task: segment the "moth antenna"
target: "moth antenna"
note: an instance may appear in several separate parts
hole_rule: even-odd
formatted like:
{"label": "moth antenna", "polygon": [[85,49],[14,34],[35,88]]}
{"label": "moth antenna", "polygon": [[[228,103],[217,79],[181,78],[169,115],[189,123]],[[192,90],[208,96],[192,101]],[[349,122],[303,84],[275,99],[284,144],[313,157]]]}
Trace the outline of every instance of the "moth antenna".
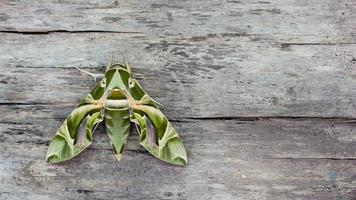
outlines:
{"label": "moth antenna", "polygon": [[106,72],[109,70],[112,64],[113,60],[113,53],[111,53],[111,57],[108,64],[107,64],[106,68]]}
{"label": "moth antenna", "polygon": [[83,73],[89,75],[94,78],[95,82],[96,82],[98,78],[103,78],[104,76],[104,74],[94,74],[90,72],[83,70],[75,66],[74,67],[74,68]]}
{"label": "moth antenna", "polygon": [[129,73],[130,75],[131,73],[131,68],[128,63],[125,55],[123,51],[121,51],[123,57],[124,63],[126,68]]}

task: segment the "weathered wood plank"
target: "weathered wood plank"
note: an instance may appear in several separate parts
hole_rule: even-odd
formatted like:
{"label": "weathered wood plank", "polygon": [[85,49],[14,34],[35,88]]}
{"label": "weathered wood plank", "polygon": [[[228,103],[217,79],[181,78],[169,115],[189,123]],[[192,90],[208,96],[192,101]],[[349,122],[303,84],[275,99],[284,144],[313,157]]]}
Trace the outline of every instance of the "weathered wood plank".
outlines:
{"label": "weathered wood plank", "polygon": [[210,121],[198,120],[174,123],[188,149],[190,164],[184,168],[165,164],[146,153],[138,144],[138,136],[132,133],[122,159],[119,163],[115,159],[103,129],[99,129],[95,136],[95,143],[76,159],[59,165],[46,165],[44,159],[49,133],[54,131],[61,121],[56,119],[46,126],[42,119],[35,124],[1,124],[0,128],[2,135],[0,148],[1,192],[0,196],[12,198],[18,197],[31,198],[37,197],[59,199],[76,199],[80,198],[103,199],[234,199],[238,197],[244,199],[315,199],[338,198],[346,199],[355,196],[355,176],[356,152],[354,123],[340,121],[270,120],[247,121],[223,120]]}
{"label": "weathered wood plank", "polygon": [[356,117],[356,70],[352,55],[356,49],[356,45],[347,44],[325,45],[293,45],[283,46],[270,40],[253,41],[246,37],[206,37],[198,39],[179,37],[168,37],[161,39],[154,36],[138,36],[107,34],[80,34],[28,35],[0,34],[0,51],[9,53],[0,55],[1,83],[4,87],[0,87],[0,103],[35,103],[72,105],[85,95],[93,85],[93,81],[88,76],[80,76],[73,66],[84,67],[97,72],[102,71],[112,52],[117,53],[125,49],[133,66],[134,74],[151,95],[164,105],[170,116],[175,118],[198,117],[264,116]]}
{"label": "weathered wood plank", "polygon": [[228,33],[233,32],[244,34],[279,35],[283,37],[296,35],[332,36],[339,35],[350,35],[355,32],[355,23],[351,23],[355,17],[356,5],[352,0],[341,0],[337,1],[331,0],[289,0],[255,1],[244,0],[238,1],[227,0],[223,1],[218,0],[208,1],[169,1],[165,0],[133,1],[113,0],[97,1],[74,1],[76,0],[31,2],[20,0],[22,1],[2,1],[0,5],[0,31],[39,31],[58,30],[77,31],[90,30],[152,33],[162,35],[175,35],[180,34],[193,36],[219,33]]}
{"label": "weathered wood plank", "polygon": [[[0,136],[0,199],[228,199],[354,199],[356,195],[356,136],[355,132],[356,104],[356,44],[355,30],[356,4],[351,0],[329,0],[217,1],[135,1],[47,1],[31,2],[19,1],[0,1]],[[133,66],[134,73],[151,96],[165,105],[164,110],[180,134],[187,148],[189,156],[189,165],[184,168],[168,165],[154,158],[139,146],[136,132],[132,131],[122,160],[118,163],[114,158],[108,139],[102,127],[95,134],[93,145],[77,158],[59,165],[47,165],[44,159],[49,140],[77,101],[85,95],[94,84],[89,77],[82,76],[72,68],[75,66],[98,72],[103,68],[112,53],[119,54],[121,50],[125,52]]]}

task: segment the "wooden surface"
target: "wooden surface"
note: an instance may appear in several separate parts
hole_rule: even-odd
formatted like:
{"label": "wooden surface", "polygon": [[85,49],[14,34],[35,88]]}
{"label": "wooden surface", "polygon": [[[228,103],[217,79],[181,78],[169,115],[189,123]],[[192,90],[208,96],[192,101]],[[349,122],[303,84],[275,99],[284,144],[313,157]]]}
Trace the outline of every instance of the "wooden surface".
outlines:
{"label": "wooden surface", "polygon": [[[228,199],[356,199],[356,2],[352,0],[331,0],[217,1],[130,1],[126,0],[106,1],[6,1],[0,3],[0,199],[191,199],[195,200]],[[95,83],[88,77],[80,74],[72,67],[76,66],[95,72],[102,72],[112,53],[119,55],[122,50],[127,55],[135,76],[151,96],[164,105],[163,110],[178,131],[188,151],[189,164],[183,168],[165,164],[149,155],[139,144],[137,133],[132,130],[122,161],[116,162],[103,126],[96,132],[92,146],[75,159],[61,164],[49,165],[44,160],[49,141],[77,101],[85,95]]]}

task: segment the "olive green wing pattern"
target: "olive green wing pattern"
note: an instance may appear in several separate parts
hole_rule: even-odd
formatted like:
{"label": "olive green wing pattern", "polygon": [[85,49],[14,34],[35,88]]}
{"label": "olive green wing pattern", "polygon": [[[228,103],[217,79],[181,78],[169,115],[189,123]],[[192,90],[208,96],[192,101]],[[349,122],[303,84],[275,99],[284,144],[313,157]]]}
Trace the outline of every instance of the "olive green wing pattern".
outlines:
{"label": "olive green wing pattern", "polygon": [[58,130],[56,134],[52,140],[49,146],[46,157],[47,162],[51,163],[55,163],[64,161],[72,158],[77,155],[92,143],[92,135],[96,124],[102,121],[102,115],[101,117],[100,107],[97,105],[89,105],[80,106],[73,110],[71,114],[67,118],[62,125]]}
{"label": "olive green wing pattern", "polygon": [[101,112],[102,105],[93,103],[97,98],[98,100],[103,93],[103,91],[98,84],[84,99],[80,101],[79,105],[71,112],[57,131],[55,135],[51,141],[47,152],[46,159],[47,163],[55,163],[65,161],[72,158],[77,155],[92,143],[92,135],[97,124],[103,120]]}
{"label": "olive green wing pattern", "polygon": [[145,148],[152,154],[159,159],[166,162],[177,165],[187,165],[187,154],[184,146],[180,138],[171,124],[164,114],[159,110],[159,104],[148,95],[143,89],[139,82],[132,78],[130,86],[130,93],[133,98],[139,102],[138,104],[130,106],[133,112],[133,115],[131,121],[135,123],[139,133],[140,137],[140,144]]}
{"label": "olive green wing pattern", "polygon": [[[93,133],[100,122],[105,122],[106,130],[111,142],[116,157],[119,161],[129,134],[131,123],[135,124],[138,130],[140,138],[140,144],[149,151],[152,155],[165,162],[177,165],[187,165],[187,154],[184,146],[179,136],[167,118],[159,109],[159,104],[150,97],[143,89],[137,80],[131,77],[131,71],[129,65],[113,64],[109,64],[105,74],[99,76],[104,78],[97,84],[86,97],[82,99],[79,103],[64,121],[51,141],[47,152],[46,159],[47,163],[56,163],[68,160],[76,156],[91,144],[93,140],[92,137]],[[96,74],[79,70],[92,76],[96,79]],[[113,68],[113,66],[118,66],[123,68]]]}
{"label": "olive green wing pattern", "polygon": [[187,165],[187,154],[184,146],[181,140],[169,121],[168,120],[159,109],[152,106],[146,105],[137,105],[133,107],[133,115],[132,120],[137,126],[140,137],[140,144],[148,150],[152,154],[159,159],[172,164],[179,165]]}

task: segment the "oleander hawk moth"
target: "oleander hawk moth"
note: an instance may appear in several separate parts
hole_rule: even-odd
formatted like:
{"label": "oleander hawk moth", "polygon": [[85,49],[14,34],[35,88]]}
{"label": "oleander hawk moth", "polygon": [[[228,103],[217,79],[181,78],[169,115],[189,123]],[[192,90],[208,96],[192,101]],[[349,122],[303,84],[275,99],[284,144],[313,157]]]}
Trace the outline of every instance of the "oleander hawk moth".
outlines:
{"label": "oleander hawk moth", "polygon": [[171,124],[164,114],[159,110],[159,104],[150,97],[143,89],[137,80],[132,77],[131,70],[125,59],[123,64],[110,61],[106,68],[105,74],[93,74],[77,68],[81,72],[86,73],[100,80],[87,96],[81,100],[59,128],[49,145],[46,157],[47,163],[56,163],[68,160],[76,156],[80,153],[92,143],[92,136],[99,122],[105,122],[106,131],[111,143],[116,158],[120,161],[126,141],[128,137],[131,124],[134,124],[138,130],[140,143],[149,152],[160,160],[177,165],[187,165],[187,156],[185,148],[180,138]]}

